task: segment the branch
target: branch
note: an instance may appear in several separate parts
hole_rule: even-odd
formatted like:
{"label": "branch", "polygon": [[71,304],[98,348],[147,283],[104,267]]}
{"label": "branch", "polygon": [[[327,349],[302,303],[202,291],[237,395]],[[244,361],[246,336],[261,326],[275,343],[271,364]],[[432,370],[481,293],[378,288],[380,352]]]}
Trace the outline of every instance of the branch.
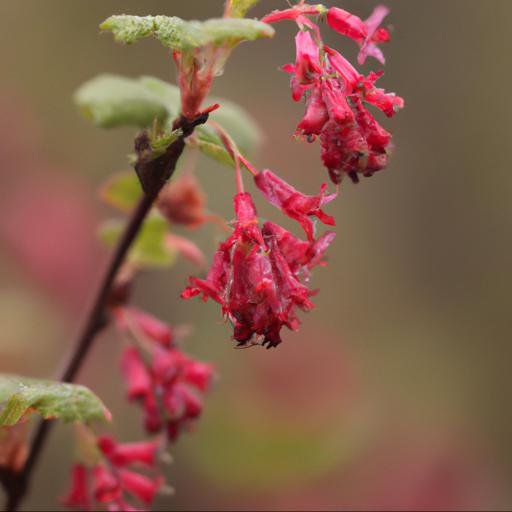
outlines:
{"label": "branch", "polygon": [[[152,150],[148,133],[144,131],[135,138],[135,149],[137,156],[135,168],[144,190],[144,194],[134,211],[124,232],[113,254],[83,329],[76,343],[75,348],[59,379],[64,382],[72,382],[78,373],[96,337],[109,323],[109,314],[108,307],[112,289],[117,275],[126,258],[128,252],[137,236],[144,221],[160,191],[175,170],[177,162],[185,147],[185,139],[194,132],[195,127],[206,122],[209,114],[205,113],[190,121],[182,116],[174,122],[173,129],[181,129],[182,133],[166,150],[163,154],[155,158]],[[31,444],[27,459],[22,469],[17,472],[3,469],[0,473],[0,480],[4,486],[7,494],[5,512],[13,512],[17,510],[27,493],[31,474],[38,461],[53,422],[41,420],[37,428]]]}

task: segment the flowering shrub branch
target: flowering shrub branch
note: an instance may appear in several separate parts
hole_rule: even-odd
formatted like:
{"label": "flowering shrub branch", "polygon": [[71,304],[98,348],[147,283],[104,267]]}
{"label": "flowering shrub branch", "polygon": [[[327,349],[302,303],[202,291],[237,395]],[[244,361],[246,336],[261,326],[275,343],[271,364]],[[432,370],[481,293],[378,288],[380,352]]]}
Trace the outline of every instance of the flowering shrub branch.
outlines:
{"label": "flowering shrub branch", "polygon": [[[148,136],[144,133],[137,137],[135,147],[138,157],[135,167],[138,173],[148,176],[147,189],[136,207],[110,262],[84,329],[78,340],[76,347],[60,378],[61,382],[72,382],[75,378],[98,333],[108,324],[109,308],[109,303],[115,296],[115,280],[130,248],[162,187],[175,170],[176,164],[183,151],[185,145],[184,139],[191,134],[197,125],[206,122],[209,114],[201,114],[195,119],[190,121],[182,117],[175,124],[174,128],[181,132],[178,138],[170,144],[163,154],[153,158],[148,147]],[[12,511],[17,509],[21,500],[25,493],[30,475],[38,459],[46,437],[53,423],[42,421],[37,429],[23,469],[10,476],[9,484],[6,488],[8,495],[6,510]]]}
{"label": "flowering shrub branch", "polygon": [[[337,235],[332,231],[317,232],[320,225],[335,227],[335,218],[324,210],[337,198],[341,182],[346,176],[354,183],[388,166],[392,135],[379,125],[368,108],[375,107],[390,118],[405,105],[403,99],[374,86],[383,71],[363,75],[337,51],[323,43],[319,23],[325,18],[329,27],[359,45],[358,64],[371,57],[385,64],[380,45],[390,40],[388,29],[379,26],[390,11],[380,5],[366,21],[340,8],[306,4],[303,0],[285,10],[275,11],[260,20],[243,18],[258,0],[227,0],[223,17],[200,22],[165,16],[111,16],[100,27],[127,45],[149,36],[157,38],[171,53],[178,72],[178,87],[147,76],[136,80],[104,74],[84,84],[74,97],[82,112],[99,127],[133,126],[143,130],[134,139],[133,173],[113,175],[101,189],[101,198],[124,213],[130,212],[129,218],[108,220],[101,228],[100,237],[114,248],[112,258],[99,288],[84,329],[59,380],[29,394],[16,393],[0,379],[0,419],[0,428],[8,428],[6,463],[0,462],[0,479],[7,492],[6,510],[18,510],[52,424],[48,419],[60,417],[77,423],[76,429],[81,455],[73,465],[70,488],[61,501],[68,507],[84,510],[106,507],[112,511],[136,510],[134,502],[148,509],[157,493],[168,491],[157,462],[165,458],[166,448],[193,427],[202,412],[204,396],[214,378],[214,366],[186,355],[178,345],[184,333],[129,303],[135,273],[142,267],[169,267],[180,254],[202,270],[207,260],[187,233],[210,220],[228,234],[216,251],[206,276],[191,276],[181,295],[184,300],[198,296],[219,303],[222,316],[233,325],[233,339],[239,347],[261,346],[276,347],[282,342],[282,329],[297,330],[300,324],[299,313],[312,311],[317,291],[309,288],[312,269],[325,265],[325,254]],[[289,74],[293,100],[305,100],[305,112],[294,135],[309,142],[320,141],[322,160],[336,189],[329,194],[324,182],[315,196],[303,193],[268,169],[259,170],[249,159],[250,149],[261,139],[258,127],[241,108],[223,99],[208,98],[212,82],[221,73],[233,49],[241,42],[273,37],[272,24],[286,20],[297,24],[295,63],[282,67]],[[125,443],[98,432],[92,420],[110,416],[99,399],[86,389],[68,384],[74,381],[97,335],[112,322],[125,343],[119,363],[127,399],[140,407],[148,440]],[[170,183],[183,153],[194,155],[199,151],[234,169],[234,221],[228,222],[207,211],[207,198],[194,171],[195,156],[187,159],[187,168]],[[298,223],[305,236],[296,236],[273,221],[260,222],[252,195],[246,191],[242,174],[245,170],[264,200]],[[35,411],[43,416],[29,445],[25,442],[27,418]],[[63,411],[65,389],[77,404],[72,414]],[[188,231],[184,235],[173,232],[176,226]]]}

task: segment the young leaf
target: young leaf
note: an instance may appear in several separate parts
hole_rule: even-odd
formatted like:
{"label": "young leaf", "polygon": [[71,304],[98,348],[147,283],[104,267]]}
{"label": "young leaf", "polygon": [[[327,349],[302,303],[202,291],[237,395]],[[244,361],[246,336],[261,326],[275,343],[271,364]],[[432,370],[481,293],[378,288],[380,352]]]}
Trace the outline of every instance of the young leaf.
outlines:
{"label": "young leaf", "polygon": [[211,127],[207,126],[201,126],[196,129],[196,136],[193,143],[204,153],[218,161],[218,162],[228,166],[234,166],[234,162],[230,154],[228,153],[219,137]]}
{"label": "young leaf", "polygon": [[[128,255],[128,261],[138,266],[153,267],[158,267],[171,266],[174,262],[176,258],[175,252],[171,251],[165,241],[169,226],[167,221],[154,209],[147,218]],[[113,219],[105,222],[100,228],[99,236],[107,245],[112,246],[118,241],[125,227],[125,220],[119,219]]]}
{"label": "young leaf", "polygon": [[180,91],[177,86],[151,76],[142,76],[137,81],[149,91],[157,97],[165,107],[167,109],[170,121],[179,114],[181,106],[180,101]]}
{"label": "young leaf", "polygon": [[154,31],[154,16],[148,16],[144,17],[125,15],[114,15],[105,20],[100,26],[101,30],[109,31],[113,33],[116,42],[131,44],[142,38],[149,37]]}
{"label": "young leaf", "polygon": [[160,97],[136,80],[108,74],[102,74],[84,83],[76,92],[74,98],[76,103],[86,118],[91,119],[94,124],[100,127],[107,128],[122,126],[134,126],[140,128],[145,128],[151,126],[155,119],[163,123],[169,115],[169,111],[162,102]]}
{"label": "young leaf", "polygon": [[201,25],[201,30],[213,44],[220,46],[225,44],[232,48],[243,41],[250,41],[262,38],[272,38],[275,32],[270,25],[257,20],[236,18],[219,18],[217,19],[211,19],[204,22],[189,22],[196,24]]}
{"label": "young leaf", "polygon": [[166,47],[174,51],[183,51],[203,47],[208,45],[233,47],[243,41],[253,40],[274,35],[274,30],[270,25],[256,20],[233,18],[227,18],[211,19],[203,22],[195,21],[185,21],[177,17],[157,16],[147,16],[143,17],[128,15],[118,15],[110,17],[100,25],[100,29],[112,32],[116,41],[127,44],[131,44],[143,38],[153,35]]}
{"label": "young leaf", "polygon": [[230,15],[235,18],[241,18],[245,16],[247,12],[259,2],[259,0],[231,0],[231,6]]}
{"label": "young leaf", "polygon": [[[214,97],[206,99],[208,104],[220,103],[220,108],[210,114],[210,118],[220,124],[233,139],[242,153],[253,153],[259,146],[263,138],[261,129],[247,111],[233,102],[222,98]],[[196,128],[196,143],[198,148],[206,154],[226,165],[233,165],[233,160],[227,152],[215,131],[207,125],[203,125]],[[140,78],[139,82],[161,98],[162,103],[168,107],[170,113],[169,120],[179,111],[179,89],[175,86],[153,77],[145,76]]]}
{"label": "young leaf", "polygon": [[11,426],[16,424],[25,413],[32,411],[39,413],[44,419],[60,418],[67,422],[77,421],[88,422],[94,420],[110,420],[111,415],[102,402],[95,394],[84,386],[44,380],[33,379],[12,375],[1,374],[0,379],[0,426]]}
{"label": "young leaf", "polygon": [[155,158],[165,153],[168,147],[175,142],[178,138],[182,137],[183,133],[182,129],[172,130],[166,131],[153,137],[151,141],[151,147],[153,151],[153,157]]}
{"label": "young leaf", "polygon": [[[180,93],[178,87],[153,77],[148,76],[132,79],[114,75],[101,75],[87,82],[76,92],[75,99],[81,109],[96,125],[107,128],[121,126],[151,127],[155,117],[160,120],[167,120],[168,128],[180,110]],[[250,115],[242,108],[231,101],[220,98],[208,98],[208,103],[218,103],[222,106],[210,115],[212,119],[219,123],[230,135],[243,153],[251,153],[260,145],[262,138],[261,130]],[[232,160],[225,151],[219,139],[212,130],[204,126],[197,127],[199,149],[223,163],[232,164]],[[118,90],[119,94],[114,93]]]}
{"label": "young leaf", "polygon": [[142,189],[138,178],[133,171],[116,173],[109,178],[100,190],[100,196],[105,202],[124,211],[129,211],[135,206],[142,195]]}

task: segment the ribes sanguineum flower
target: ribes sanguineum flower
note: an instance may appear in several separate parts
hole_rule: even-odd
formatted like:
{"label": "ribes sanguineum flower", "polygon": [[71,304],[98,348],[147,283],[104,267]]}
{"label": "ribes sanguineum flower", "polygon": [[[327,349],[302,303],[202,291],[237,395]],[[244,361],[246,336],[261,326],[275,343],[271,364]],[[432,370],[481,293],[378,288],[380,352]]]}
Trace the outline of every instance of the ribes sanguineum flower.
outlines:
{"label": "ribes sanguineum flower", "polygon": [[390,41],[390,35],[387,29],[380,26],[383,20],[390,12],[388,8],[383,5],[376,7],[370,17],[365,20],[365,24],[367,29],[367,35],[361,46],[361,47],[358,57],[358,63],[362,65],[368,56],[372,56],[382,64],[385,64],[385,58],[383,53],[377,45],[379,43],[384,43]]}
{"label": "ribes sanguineum flower", "polygon": [[61,503],[68,508],[80,510],[91,510],[91,499],[89,487],[89,478],[87,466],[77,463],[73,465],[71,472],[71,480],[70,487],[66,495],[61,498]]}
{"label": "ribes sanguineum flower", "polygon": [[[322,161],[327,168],[333,182],[339,183],[346,174],[356,183],[359,175],[369,176],[387,166],[391,147],[391,134],[382,128],[368,110],[366,105],[373,105],[390,117],[405,105],[403,99],[376,87],[375,82],[383,73],[370,73],[367,78],[360,73],[339,53],[323,44],[318,27],[306,15],[320,14],[324,11],[310,12],[305,4],[302,3],[287,11],[275,12],[265,18],[271,22],[286,19],[295,21],[301,29],[295,38],[296,48],[296,62],[282,68],[291,74],[292,98],[297,101],[305,97],[306,108],[304,116],[297,128],[297,134],[312,143],[318,136],[320,141]],[[358,62],[363,63],[367,56],[372,56],[384,64],[384,56],[376,44],[390,40],[388,30],[379,27],[389,10],[380,5],[366,21],[342,9],[334,7],[327,10],[327,19],[329,26],[338,32],[356,41],[361,46]]]}
{"label": "ribes sanguineum flower", "polygon": [[156,340],[151,344],[144,345],[144,354],[142,347],[130,346],[124,350],[121,360],[121,366],[126,388],[128,400],[137,401],[141,404],[144,414],[144,426],[149,433],[156,433],[165,429],[170,439],[175,440],[181,432],[189,428],[200,415],[203,407],[202,396],[207,390],[213,378],[213,367],[209,364],[194,360],[181,352],[178,348],[171,346],[166,346]]}
{"label": "ribes sanguineum flower", "polygon": [[327,13],[327,21],[329,26],[341,34],[357,41],[362,41],[367,37],[368,33],[366,26],[362,20],[357,16],[343,9],[335,7],[331,7]]}
{"label": "ribes sanguineum flower", "polygon": [[314,223],[311,217],[313,216],[325,224],[335,227],[335,221],[333,217],[324,213],[321,207],[336,198],[336,194],[325,195],[326,185],[323,184],[318,195],[314,196],[308,196],[300,192],[273,173],[268,170],[263,170],[254,177],[254,181],[269,203],[278,208],[289,217],[294,219],[301,224],[310,242],[314,239]]}
{"label": "ribes sanguineum flower", "polygon": [[155,466],[156,454],[161,443],[157,440],[145,441],[130,443],[119,443],[111,436],[104,435],[98,438],[98,446],[106,458],[115,466],[120,467],[135,464],[142,464],[151,467]]}
{"label": "ribes sanguineum flower", "polygon": [[301,1],[291,8],[284,10],[276,10],[262,18],[262,21],[266,23],[271,23],[279,21],[288,20],[296,21],[302,17],[308,15],[316,15],[325,13],[325,8],[321,4],[313,5],[309,5]]}
{"label": "ribes sanguineum flower", "polygon": [[281,329],[285,326],[291,329],[296,329],[299,323],[295,310],[309,311],[315,306],[309,299],[312,293],[300,279],[297,271],[292,269],[274,233],[272,223],[266,222],[260,230],[255,207],[249,193],[241,192],[234,197],[236,220],[233,235],[221,244],[214,257],[214,261],[206,279],[190,278],[191,285],[183,292],[182,297],[187,298],[202,294],[205,299],[210,298],[221,304],[223,313],[234,325],[234,339],[241,345],[255,342],[260,338],[263,345],[276,346],[281,342]]}
{"label": "ribes sanguineum flower", "polygon": [[356,41],[361,47],[358,57],[358,63],[363,64],[368,56],[371,56],[378,60],[381,64],[385,64],[385,58],[377,43],[381,43],[388,42],[390,38],[388,30],[380,26],[383,20],[389,13],[389,9],[384,6],[377,6],[368,19],[363,22],[360,18],[342,9],[334,7],[328,10],[327,19],[329,26],[341,34],[346,36]]}
{"label": "ribes sanguineum flower", "polygon": [[[89,465],[75,463],[72,469],[70,489],[61,502],[67,507],[79,510],[97,510],[97,505],[106,506],[109,511],[118,512],[126,512],[140,510],[131,504],[130,499],[143,503],[147,508],[152,502],[156,494],[163,486],[164,480],[155,467],[156,455],[161,445],[160,440],[131,443],[119,443],[110,436],[101,436],[96,439],[95,463]],[[129,468],[139,466],[145,469],[145,475]]]}

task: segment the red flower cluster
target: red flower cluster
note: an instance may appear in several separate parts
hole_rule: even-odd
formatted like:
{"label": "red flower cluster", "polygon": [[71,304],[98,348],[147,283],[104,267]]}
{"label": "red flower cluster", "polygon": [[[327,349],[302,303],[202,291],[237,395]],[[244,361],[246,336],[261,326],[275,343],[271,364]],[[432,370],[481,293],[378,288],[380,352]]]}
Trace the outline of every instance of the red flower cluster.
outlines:
{"label": "red flower cluster", "polygon": [[367,78],[360,74],[340,53],[322,43],[318,26],[305,16],[327,13],[327,21],[331,28],[357,42],[361,48],[358,60],[361,64],[371,55],[384,64],[384,56],[376,44],[390,40],[388,30],[378,27],[389,11],[384,6],[377,7],[372,15],[364,22],[358,17],[338,8],[325,9],[321,6],[308,6],[302,3],[294,8],[270,14],[262,20],[270,22],[286,19],[295,21],[301,30],[296,37],[296,63],[285,66],[284,70],[292,74],[291,83],[293,99],[297,102],[304,97],[306,101],[306,113],[297,128],[297,133],[312,142],[319,135],[322,152],[322,159],[333,182],[339,183],[345,174],[357,183],[359,173],[367,177],[386,167],[391,146],[391,134],[380,126],[365,106],[373,105],[390,117],[405,105],[403,99],[376,87],[375,82],[383,73],[371,73]]}
{"label": "red flower cluster", "polygon": [[272,203],[300,222],[311,236],[309,243],[299,240],[290,233],[270,222],[265,222],[260,230],[255,208],[249,193],[239,192],[234,199],[236,221],[233,234],[217,249],[212,266],[205,280],[194,277],[189,278],[191,284],[182,294],[183,299],[203,294],[204,299],[211,298],[220,304],[225,315],[234,324],[234,338],[241,345],[249,344],[256,337],[262,338],[262,345],[277,346],[281,341],[280,331],[284,325],[294,331],[300,324],[294,309],[310,310],[315,306],[309,299],[313,294],[300,278],[308,275],[310,269],[321,261],[323,254],[334,237],[334,233],[328,233],[317,242],[313,241],[309,215],[317,215],[324,221],[332,221],[319,208],[327,199],[321,194],[316,197],[304,196],[268,171],[255,176],[257,183]]}
{"label": "red flower cluster", "polygon": [[96,509],[93,504],[107,505],[110,512],[126,512],[138,510],[129,503],[129,499],[135,499],[147,506],[152,503],[156,494],[163,484],[163,477],[158,474],[149,476],[126,468],[134,465],[143,467],[150,470],[154,474],[156,454],[160,443],[153,441],[118,444],[112,437],[103,436],[98,439],[97,446],[100,453],[100,461],[90,468],[78,463],[73,466],[70,489],[62,501],[66,507],[82,510],[91,510]]}
{"label": "red flower cluster", "polygon": [[[144,422],[146,430],[152,434],[165,429],[170,440],[176,440],[180,433],[190,427],[191,423],[201,415],[202,407],[201,394],[206,393],[213,376],[213,369],[211,365],[197,361],[187,356],[172,345],[172,333],[167,326],[151,316],[132,309],[118,308],[116,315],[119,327],[124,330],[128,327],[143,344],[146,339],[147,361],[141,349],[135,345],[127,347],[124,351],[121,360],[121,367],[125,382],[128,400],[138,400],[144,408]],[[144,339],[137,335],[143,333]]]}

